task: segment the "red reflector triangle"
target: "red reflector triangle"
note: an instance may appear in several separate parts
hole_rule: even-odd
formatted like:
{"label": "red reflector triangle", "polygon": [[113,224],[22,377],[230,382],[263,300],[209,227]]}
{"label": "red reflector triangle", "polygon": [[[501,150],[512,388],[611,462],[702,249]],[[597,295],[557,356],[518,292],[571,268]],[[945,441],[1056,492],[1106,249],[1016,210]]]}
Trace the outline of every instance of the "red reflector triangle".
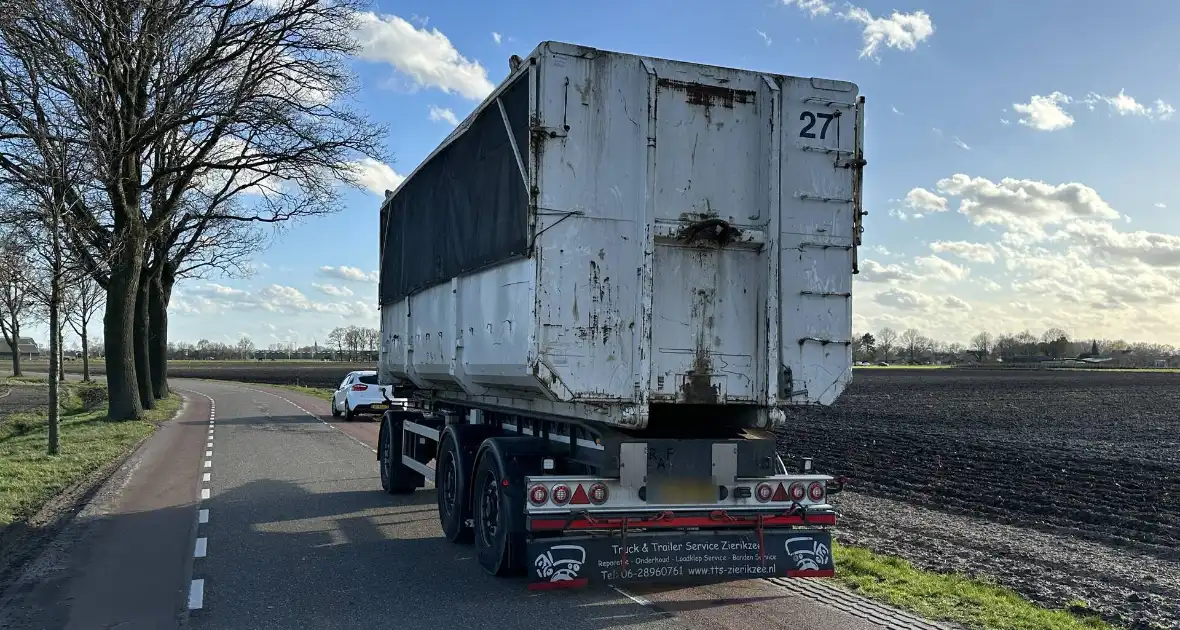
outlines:
{"label": "red reflector triangle", "polygon": [[771,500],[776,502],[783,501],[788,501],[788,496],[786,490],[781,482],[777,488],[773,495]]}
{"label": "red reflector triangle", "polygon": [[589,498],[582,485],[579,484],[576,489],[571,500],[571,504],[586,504],[590,503]]}

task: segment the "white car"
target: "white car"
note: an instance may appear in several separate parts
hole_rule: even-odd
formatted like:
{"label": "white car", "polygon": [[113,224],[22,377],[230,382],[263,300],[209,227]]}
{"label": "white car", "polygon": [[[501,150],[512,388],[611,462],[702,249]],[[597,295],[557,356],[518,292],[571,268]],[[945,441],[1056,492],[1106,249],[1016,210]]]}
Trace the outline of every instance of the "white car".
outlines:
{"label": "white car", "polygon": [[382,387],[378,385],[378,377],[376,371],[355,371],[348,374],[335,391],[331,401],[333,417],[344,416],[345,420],[350,421],[358,414],[371,414],[380,415],[393,406],[403,406],[405,401],[391,399],[392,386]]}

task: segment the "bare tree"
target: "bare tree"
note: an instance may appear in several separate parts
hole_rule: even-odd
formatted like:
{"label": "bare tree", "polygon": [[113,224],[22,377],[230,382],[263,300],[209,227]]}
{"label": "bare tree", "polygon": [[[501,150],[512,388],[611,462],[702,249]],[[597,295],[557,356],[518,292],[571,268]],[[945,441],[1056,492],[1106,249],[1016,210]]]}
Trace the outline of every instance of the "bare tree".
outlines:
{"label": "bare tree", "polygon": [[335,180],[357,181],[350,166],[357,155],[380,159],[379,130],[339,104],[354,84],[346,62],[358,43],[352,38],[360,3],[349,0],[0,0],[0,123],[8,127],[0,142],[23,143],[43,151],[48,140],[84,146],[92,184],[62,186],[68,212],[64,226],[71,246],[107,291],[104,325],[110,416],[122,419],[140,418],[146,398],[154,397],[149,380],[139,375],[151,361],[134,336],[147,325],[150,295],[139,286],[153,283],[150,245],[173,219],[185,194],[198,183],[230,197],[251,188],[266,191],[261,207],[243,214],[213,211],[208,218],[268,222],[335,210]]}
{"label": "bare tree", "polygon": [[239,339],[236,347],[239,358],[246,360],[254,351],[254,342],[248,337],[244,336]]}
{"label": "bare tree", "polygon": [[878,332],[877,339],[877,346],[880,350],[882,354],[882,361],[889,361],[893,349],[898,338],[897,332],[891,328],[885,327]]}
{"label": "bare tree", "polygon": [[19,346],[22,323],[35,305],[29,287],[33,262],[28,254],[28,248],[12,232],[0,233],[0,332],[5,342],[12,348],[12,371],[14,376],[23,376]]}
{"label": "bare tree", "polygon": [[903,332],[900,338],[902,347],[907,353],[911,363],[916,362],[917,356],[926,346],[928,341],[917,329],[909,328]]}
{"label": "bare tree", "polygon": [[979,361],[984,361],[992,350],[992,337],[990,333],[986,331],[982,331],[971,338],[971,350],[976,353]]}
{"label": "bare tree", "polygon": [[83,382],[91,382],[90,363],[89,326],[91,321],[103,306],[105,302],[105,294],[91,275],[87,273],[80,273],[71,279],[69,291],[71,295],[70,300],[71,308],[67,311],[66,319],[72,329],[81,338],[81,350],[83,366]]}

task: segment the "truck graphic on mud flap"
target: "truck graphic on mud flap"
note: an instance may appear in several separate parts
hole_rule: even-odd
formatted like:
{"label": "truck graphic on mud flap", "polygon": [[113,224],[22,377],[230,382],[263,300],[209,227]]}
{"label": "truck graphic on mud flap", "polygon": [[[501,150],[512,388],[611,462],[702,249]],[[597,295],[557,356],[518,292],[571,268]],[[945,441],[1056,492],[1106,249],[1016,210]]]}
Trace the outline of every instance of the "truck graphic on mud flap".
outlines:
{"label": "truck graphic on mud flap", "polygon": [[567,581],[576,579],[580,570],[585,563],[586,553],[584,547],[573,545],[555,545],[535,559],[534,564],[538,577],[547,579],[551,582]]}
{"label": "truck graphic on mud flap", "polygon": [[785,543],[786,552],[794,560],[796,570],[817,570],[829,568],[831,561],[831,552],[827,545],[810,537],[795,537],[788,539]]}

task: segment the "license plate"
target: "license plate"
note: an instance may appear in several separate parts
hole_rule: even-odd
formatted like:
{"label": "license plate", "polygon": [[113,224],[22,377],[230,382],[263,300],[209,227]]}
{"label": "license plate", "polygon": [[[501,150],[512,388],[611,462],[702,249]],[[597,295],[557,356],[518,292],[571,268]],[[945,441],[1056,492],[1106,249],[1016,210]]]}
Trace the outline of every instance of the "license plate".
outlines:
{"label": "license plate", "polygon": [[380,404],[374,404],[376,405],[371,405],[371,408],[375,410],[384,410],[388,408],[388,405]]}
{"label": "license plate", "polygon": [[718,488],[714,486],[711,480],[661,480],[648,486],[648,502],[659,504],[676,504],[714,502],[719,499]]}

